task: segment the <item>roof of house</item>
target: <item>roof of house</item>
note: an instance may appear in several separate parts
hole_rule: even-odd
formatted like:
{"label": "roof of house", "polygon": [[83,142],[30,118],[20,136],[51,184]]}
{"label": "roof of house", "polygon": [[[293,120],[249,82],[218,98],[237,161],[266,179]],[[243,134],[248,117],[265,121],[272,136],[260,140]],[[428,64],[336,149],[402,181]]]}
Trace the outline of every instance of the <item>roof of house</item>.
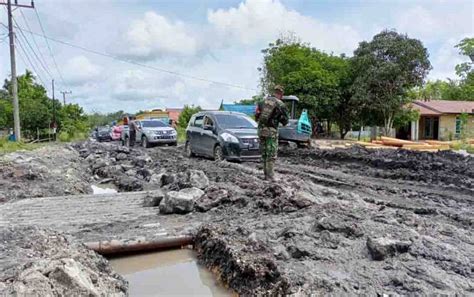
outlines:
{"label": "roof of house", "polygon": [[420,112],[420,115],[430,115],[453,114],[470,113],[474,113],[474,101],[455,101],[441,100],[437,100],[425,101],[417,100],[413,102],[412,107]]}
{"label": "roof of house", "polygon": [[166,108],[166,111],[171,111],[180,112],[184,109],[182,108]]}

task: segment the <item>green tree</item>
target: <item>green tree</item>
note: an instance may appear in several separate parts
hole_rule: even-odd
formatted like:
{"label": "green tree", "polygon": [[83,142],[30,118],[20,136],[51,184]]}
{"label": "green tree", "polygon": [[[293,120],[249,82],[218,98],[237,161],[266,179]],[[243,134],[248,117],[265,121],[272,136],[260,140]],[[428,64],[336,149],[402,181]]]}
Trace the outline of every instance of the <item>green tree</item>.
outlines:
{"label": "green tree", "polygon": [[474,70],[473,66],[474,52],[474,38],[465,38],[455,47],[459,49],[459,54],[470,58],[472,62],[466,62],[456,65],[455,69],[459,79],[453,79],[430,81],[426,83],[423,87],[414,88],[411,92],[411,96],[416,99],[423,100],[428,100],[432,99],[437,100],[461,100],[474,101]]}
{"label": "green tree", "polygon": [[182,111],[179,116],[178,121],[178,126],[181,128],[186,128],[190,119],[194,114],[199,112],[202,110],[200,106],[195,107],[193,106],[185,105]]}
{"label": "green tree", "polygon": [[410,38],[406,35],[400,34],[395,31],[385,30],[373,37],[372,41],[368,42],[361,42],[354,53],[354,70],[357,75],[352,88],[358,101],[375,113],[380,113],[383,120],[384,131],[386,135],[390,134],[395,118],[412,99],[407,94],[410,89],[422,85],[431,67],[428,57],[428,51],[419,40]]}
{"label": "green tree", "polygon": [[[30,136],[36,135],[37,129],[43,129],[48,128],[52,120],[51,102],[47,96],[46,89],[37,83],[33,73],[27,70],[25,74],[17,77],[18,85],[18,93],[20,113],[20,122],[22,131],[27,137]],[[8,91],[9,97],[11,98],[11,80],[5,80],[4,89]],[[12,126],[11,122],[7,125]]]}
{"label": "green tree", "polygon": [[254,105],[258,103],[258,102],[263,100],[263,95],[255,95],[257,96],[252,96],[252,98],[250,99],[244,99],[236,101],[233,103],[240,105]]}
{"label": "green tree", "polygon": [[353,101],[349,89],[350,83],[350,69],[349,60],[343,56],[336,56],[325,53],[300,42],[297,38],[291,36],[281,38],[262,51],[264,58],[263,66],[259,69],[261,76],[261,85],[264,93],[269,93],[272,86],[279,84],[283,86],[286,94],[296,95],[300,98],[299,109],[307,109],[314,125],[316,119],[320,120],[327,119],[329,128],[332,122],[338,122],[343,137],[352,124],[352,111],[349,107]]}

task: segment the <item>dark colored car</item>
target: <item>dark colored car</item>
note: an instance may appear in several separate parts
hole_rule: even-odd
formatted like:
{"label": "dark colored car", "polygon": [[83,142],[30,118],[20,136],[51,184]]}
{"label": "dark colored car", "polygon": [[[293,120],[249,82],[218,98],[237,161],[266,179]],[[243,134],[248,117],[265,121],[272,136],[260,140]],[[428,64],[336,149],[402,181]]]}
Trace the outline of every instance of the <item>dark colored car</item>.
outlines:
{"label": "dark colored car", "polygon": [[98,127],[97,130],[96,138],[98,142],[106,141],[110,141],[112,140],[111,133],[111,129],[108,127]]}
{"label": "dark colored car", "polygon": [[260,160],[259,142],[257,134],[257,123],[246,115],[242,113],[235,112],[213,111],[211,112],[201,112],[192,116],[188,124],[186,131],[186,138],[185,151],[188,156],[198,155],[211,157],[217,160],[232,160],[236,161],[255,160]]}

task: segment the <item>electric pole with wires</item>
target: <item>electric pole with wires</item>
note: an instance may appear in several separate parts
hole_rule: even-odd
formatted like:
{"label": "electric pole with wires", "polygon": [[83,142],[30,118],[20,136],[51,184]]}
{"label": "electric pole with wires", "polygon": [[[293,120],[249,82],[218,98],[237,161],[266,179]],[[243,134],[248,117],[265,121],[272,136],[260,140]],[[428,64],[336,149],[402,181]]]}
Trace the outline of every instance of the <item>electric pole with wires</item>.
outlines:
{"label": "electric pole with wires", "polygon": [[13,99],[13,107],[14,129],[14,134],[16,142],[21,140],[21,135],[20,118],[19,111],[18,88],[16,72],[15,47],[15,38],[13,22],[12,7],[21,8],[34,8],[34,3],[32,0],[30,5],[18,4],[18,0],[15,0],[15,3],[12,4],[12,0],[7,0],[7,3],[1,2],[0,1],[0,5],[6,5],[7,7],[9,36],[10,50],[11,74],[12,93]]}
{"label": "electric pole with wires", "polygon": [[60,92],[63,96],[63,104],[66,105],[66,94],[72,94],[72,91],[60,91]]}

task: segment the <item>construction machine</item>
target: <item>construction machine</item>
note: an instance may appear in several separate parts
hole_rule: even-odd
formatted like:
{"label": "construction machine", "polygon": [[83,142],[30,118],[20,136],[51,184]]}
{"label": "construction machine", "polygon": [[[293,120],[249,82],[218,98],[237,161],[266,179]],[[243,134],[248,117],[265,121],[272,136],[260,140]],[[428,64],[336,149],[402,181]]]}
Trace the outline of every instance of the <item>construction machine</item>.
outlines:
{"label": "construction machine", "polygon": [[279,127],[279,143],[286,143],[291,142],[295,143],[299,146],[309,146],[312,133],[312,126],[306,109],[303,110],[298,119],[296,116],[296,105],[300,99],[293,95],[288,96],[283,96],[282,100],[290,105],[290,119],[287,125]]}

